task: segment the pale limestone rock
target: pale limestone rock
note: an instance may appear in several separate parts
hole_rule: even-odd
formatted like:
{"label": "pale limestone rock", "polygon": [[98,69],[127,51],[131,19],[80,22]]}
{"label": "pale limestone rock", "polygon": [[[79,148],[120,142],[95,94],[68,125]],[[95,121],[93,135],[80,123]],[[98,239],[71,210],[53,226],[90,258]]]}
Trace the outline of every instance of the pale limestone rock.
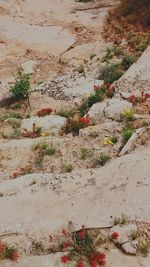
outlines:
{"label": "pale limestone rock", "polygon": [[66,118],[56,115],[47,115],[49,116],[41,117],[33,116],[33,117],[26,119],[22,120],[21,126],[21,130],[25,129],[29,131],[32,131],[33,124],[34,122],[37,127],[41,127],[43,131],[49,130],[51,134],[52,133],[58,133],[60,131],[61,127],[65,125],[66,121]]}
{"label": "pale limestone rock", "polygon": [[88,114],[92,121],[96,123],[100,122],[104,122],[105,118],[106,120],[105,116],[104,111],[107,106],[107,99],[106,101],[100,102],[97,103],[92,106],[88,112]]}
{"label": "pale limestone rock", "polygon": [[133,241],[132,241],[125,243],[122,245],[122,249],[126,254],[135,255],[136,255],[138,246],[138,242],[139,241],[135,240]]}
{"label": "pale limestone rock", "polygon": [[123,148],[119,154],[119,156],[122,156],[128,153],[133,146],[136,142],[142,135],[142,134],[148,130],[149,128],[142,127],[142,128],[137,129],[130,138]]}
{"label": "pale limestone rock", "polygon": [[107,117],[115,120],[120,120],[120,116],[123,111],[127,109],[132,109],[132,104],[129,102],[125,100],[123,100],[119,98],[113,98],[108,102],[108,106],[105,109],[105,113]]}
{"label": "pale limestone rock", "polygon": [[33,74],[34,73],[34,69],[37,64],[37,62],[33,60],[29,60],[27,61],[23,63],[22,64],[21,66],[23,70],[24,75],[25,74]]}
{"label": "pale limestone rock", "polygon": [[130,237],[131,239],[132,232],[137,232],[137,225],[135,224],[130,224],[128,225],[117,225],[111,228],[109,232],[109,237],[112,238],[113,232],[118,233],[118,238],[112,240],[116,243],[122,244],[129,241]]}

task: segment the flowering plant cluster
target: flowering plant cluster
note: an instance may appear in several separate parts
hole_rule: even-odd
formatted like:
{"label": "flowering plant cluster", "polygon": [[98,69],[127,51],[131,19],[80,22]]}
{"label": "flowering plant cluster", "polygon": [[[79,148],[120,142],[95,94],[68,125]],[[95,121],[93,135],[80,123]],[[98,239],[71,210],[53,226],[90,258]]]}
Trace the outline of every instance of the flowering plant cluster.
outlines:
{"label": "flowering plant cluster", "polygon": [[80,118],[79,117],[79,121],[84,125],[86,125],[90,123],[90,120],[88,115],[85,116]]}
{"label": "flowering plant cluster", "polygon": [[0,258],[1,260],[5,259],[9,259],[13,261],[17,261],[19,257],[19,255],[16,249],[12,246],[13,247],[8,247],[5,243],[1,243],[0,241]]}
{"label": "flowering plant cluster", "polygon": [[64,128],[62,128],[62,134],[63,132],[68,133],[72,132],[74,134],[72,135],[77,135],[79,134],[79,130],[84,128],[88,126],[90,122],[90,120],[89,115],[86,115],[82,117],[78,116],[80,115],[76,115],[73,117],[68,118],[67,122]]}
{"label": "flowering plant cluster", "polygon": [[38,111],[37,111],[36,115],[40,117],[43,116],[45,116],[51,114],[54,110],[51,108],[44,108],[42,109]]}
{"label": "flowering plant cluster", "polygon": [[[85,229],[85,227],[86,226],[82,225],[82,230],[81,230],[78,232],[72,234],[72,236],[71,240],[68,241],[70,242],[64,242],[62,245],[64,249],[68,248],[68,254],[62,256],[61,258],[61,262],[65,264],[71,261],[76,261],[77,263],[76,267],[82,267],[87,266],[83,264],[85,263],[89,263],[91,267],[105,266],[106,264],[106,254],[102,253],[97,251],[94,245],[93,241],[90,237],[88,233]],[[65,235],[66,239],[70,233],[69,234],[64,230],[63,229],[63,234]]]}
{"label": "flowering plant cluster", "polygon": [[101,90],[103,90],[104,94],[109,98],[112,98],[114,95],[115,91],[115,87],[111,85],[113,84],[106,82],[104,85],[100,86],[94,85],[94,90],[95,92]]}
{"label": "flowering plant cluster", "polygon": [[36,125],[34,122],[32,125],[32,131],[28,131],[27,129],[23,129],[23,134],[22,132],[23,137],[27,137],[34,138],[42,136],[41,135],[41,127],[36,127]]}
{"label": "flowering plant cluster", "polygon": [[30,166],[27,166],[20,168],[19,169],[12,172],[11,176],[12,178],[16,178],[20,176],[26,175],[27,174],[32,173],[32,166],[28,165]]}
{"label": "flowering plant cluster", "polygon": [[143,91],[141,92],[141,96],[138,97],[134,95],[132,95],[128,97],[128,101],[132,103],[132,104],[136,104],[139,103],[144,102],[148,99],[150,98],[150,94],[146,93]]}
{"label": "flowering plant cluster", "polygon": [[127,110],[122,111],[121,115],[122,119],[126,119],[124,120],[129,121],[133,120],[134,116],[134,110],[130,109],[125,109]]}
{"label": "flowering plant cluster", "polygon": [[112,141],[113,140],[106,137],[104,137],[104,145],[114,145],[114,142]]}

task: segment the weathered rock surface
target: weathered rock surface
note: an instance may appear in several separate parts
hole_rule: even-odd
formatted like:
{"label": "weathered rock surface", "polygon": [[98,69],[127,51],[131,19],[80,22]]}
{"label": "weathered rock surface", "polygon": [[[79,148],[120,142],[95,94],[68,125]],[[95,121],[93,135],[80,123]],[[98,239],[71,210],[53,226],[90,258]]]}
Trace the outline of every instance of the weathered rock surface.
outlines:
{"label": "weathered rock surface", "polygon": [[96,123],[100,122],[100,123],[104,122],[105,118],[106,119],[104,111],[107,106],[108,101],[106,100],[107,101],[100,102],[93,105],[88,112],[88,114],[92,121]]}
{"label": "weathered rock surface", "polygon": [[134,240],[135,241],[132,241],[125,243],[122,245],[122,249],[126,254],[135,255],[136,255],[138,246],[138,241]]}
{"label": "weathered rock surface", "polygon": [[35,116],[28,119],[23,119],[21,125],[21,130],[23,131],[25,128],[28,131],[32,131],[33,129],[33,123],[35,123],[36,127],[41,127],[43,131],[48,130],[51,132],[49,133],[58,133],[60,130],[63,125],[64,127],[65,121],[66,123],[66,118],[56,115],[48,115],[50,116],[40,117]]}
{"label": "weathered rock surface", "polygon": [[135,224],[129,224],[127,225],[117,225],[111,228],[109,232],[109,237],[112,238],[113,234],[114,233],[118,233],[118,238],[112,240],[116,243],[122,244],[128,242],[131,237],[131,236],[133,232],[137,233],[137,225]]}
{"label": "weathered rock surface", "polygon": [[113,98],[108,102],[108,105],[105,109],[105,113],[108,118],[116,120],[120,120],[120,116],[123,111],[127,109],[131,109],[132,108],[132,104],[129,102],[125,100],[123,100],[119,98]]}
{"label": "weathered rock surface", "polygon": [[150,87],[150,63],[149,59],[150,55],[150,48],[149,46],[138,60],[137,62],[133,64],[121,78],[117,81],[116,85],[118,90],[121,91],[126,91],[124,90],[131,92],[137,90],[142,91],[144,88],[144,90],[148,90]]}
{"label": "weathered rock surface", "polygon": [[142,135],[144,133],[150,129],[148,128],[142,127],[144,128],[140,128],[136,130],[128,141],[123,148],[119,154],[119,156],[122,156],[128,153],[136,142]]}
{"label": "weathered rock surface", "polygon": [[93,126],[89,126],[89,127],[82,129],[79,131],[79,136],[101,136],[101,137],[106,135],[106,136],[108,135],[113,136],[114,133],[119,132],[117,133],[121,132],[122,128],[122,126],[117,122],[111,121],[107,121],[109,122],[103,122],[102,124],[98,124]]}
{"label": "weathered rock surface", "polygon": [[[4,194],[0,202],[1,217],[0,224],[0,233],[16,231],[29,234],[34,232],[38,234],[41,229],[43,233],[51,233],[67,225],[70,220],[75,224],[76,229],[79,229],[83,223],[88,227],[98,227],[111,225],[111,216],[120,217],[121,213],[127,214],[131,219],[135,219],[143,221],[150,221],[149,202],[149,193],[150,179],[149,175],[150,153],[148,148],[141,152],[128,155],[117,159],[103,168],[92,170],[82,170],[68,174],[60,175],[50,174],[46,175],[41,173],[42,180],[50,181],[44,185],[39,185],[38,182],[30,186],[18,188],[19,192],[13,196],[5,196],[5,191],[8,187],[12,188],[16,188],[19,180],[6,181],[1,183],[1,190]],[[39,175],[33,173],[31,178],[36,180]],[[25,177],[19,177],[20,181],[26,179],[32,175]],[[91,184],[91,178],[95,182]],[[11,222],[9,219],[11,215]]]}

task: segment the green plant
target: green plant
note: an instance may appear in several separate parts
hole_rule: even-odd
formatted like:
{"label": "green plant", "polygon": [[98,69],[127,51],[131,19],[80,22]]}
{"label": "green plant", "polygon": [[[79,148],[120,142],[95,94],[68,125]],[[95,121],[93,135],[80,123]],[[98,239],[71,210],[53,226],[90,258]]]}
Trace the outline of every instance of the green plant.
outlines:
{"label": "green plant", "polygon": [[99,71],[99,77],[97,77],[101,80],[104,80],[105,82],[112,83],[120,78],[124,72],[119,64],[113,64],[109,65],[107,64],[106,66],[102,67]]}
{"label": "green plant", "polygon": [[110,156],[104,153],[100,153],[102,154],[99,156],[100,157],[96,159],[96,165],[100,165],[104,166],[110,159]]}
{"label": "green plant", "polygon": [[115,144],[119,141],[118,140],[117,136],[113,136],[111,139],[112,143]]}
{"label": "green plant", "polygon": [[8,118],[7,120],[7,124],[8,123],[15,129],[20,127],[21,125],[21,121],[19,119],[13,118]]}
{"label": "green plant", "polygon": [[137,238],[137,236],[138,234],[136,230],[132,230],[131,232],[131,236],[132,240],[136,240]]}
{"label": "green plant", "polygon": [[68,109],[63,107],[60,108],[60,109],[56,111],[56,114],[63,117],[68,118],[72,112]]}
{"label": "green plant", "polygon": [[0,115],[0,121],[2,121],[2,122],[6,120],[7,119],[12,119],[10,118],[18,119],[22,119],[22,115],[20,113],[14,112],[7,112],[2,115]]}
{"label": "green plant", "polygon": [[64,168],[65,172],[72,172],[72,171],[74,168],[72,164],[68,164],[64,165]]}
{"label": "green plant", "polygon": [[40,254],[44,251],[44,246],[42,242],[40,241],[34,240],[33,242],[32,240],[32,245],[33,253],[35,250],[35,253],[39,255]]}
{"label": "green plant", "polygon": [[147,257],[149,253],[149,248],[148,244],[144,243],[141,244],[139,249],[141,254],[145,257]]}
{"label": "green plant", "polygon": [[85,69],[83,64],[80,64],[78,68],[78,72],[81,73],[85,74]]}
{"label": "green plant", "polygon": [[[67,263],[71,266],[70,262],[75,261],[77,267],[89,266],[93,267],[98,266],[102,266],[106,265],[106,255],[98,250],[95,244],[93,239],[88,232],[88,231],[85,230],[85,226],[83,224],[82,226],[82,230],[75,232],[72,234],[65,231],[64,233],[64,237],[67,241],[62,243],[62,248],[68,248],[68,252],[65,256],[61,256],[61,261],[63,264]],[[83,264],[84,261],[86,265]]]}
{"label": "green plant", "polygon": [[56,151],[56,148],[55,147],[51,145],[51,146],[46,149],[45,151],[45,155],[51,156],[55,155]]}
{"label": "green plant", "polygon": [[121,118],[126,122],[128,122],[134,120],[134,110],[130,109],[126,109],[128,110],[124,110],[121,114]]}
{"label": "green plant", "polygon": [[122,61],[122,65],[125,70],[127,70],[137,59],[134,55],[130,54],[126,54],[126,56],[125,54]]}
{"label": "green plant", "polygon": [[123,225],[127,223],[129,219],[128,220],[128,216],[122,213],[121,218],[117,217],[119,218],[115,217],[114,217],[113,221],[113,225],[119,225],[117,224]]}
{"label": "green plant", "polygon": [[80,116],[76,115],[72,117],[69,117],[66,123],[65,127],[62,128],[62,129],[66,134],[71,132],[74,134],[72,135],[77,135],[79,134],[79,130],[83,128],[87,127],[90,121],[89,119],[85,117],[81,118]]}
{"label": "green plant", "polygon": [[30,76],[26,74],[23,74],[22,71],[19,71],[18,73],[18,77],[16,79],[15,84],[11,87],[11,91],[15,98],[16,99],[18,100],[23,99],[27,97],[28,97],[30,88]]}
{"label": "green plant", "polygon": [[129,139],[130,139],[134,132],[134,130],[129,128],[130,129],[125,129],[122,135],[123,139],[123,143],[126,144]]}
{"label": "green plant", "polygon": [[84,147],[82,148],[81,149],[81,158],[84,159],[85,159],[91,156],[91,152],[88,148]]}
{"label": "green plant", "polygon": [[16,248],[15,248],[12,246],[8,247],[5,248],[4,257],[5,259],[9,259],[14,261],[15,259],[16,261],[19,256],[17,252]]}

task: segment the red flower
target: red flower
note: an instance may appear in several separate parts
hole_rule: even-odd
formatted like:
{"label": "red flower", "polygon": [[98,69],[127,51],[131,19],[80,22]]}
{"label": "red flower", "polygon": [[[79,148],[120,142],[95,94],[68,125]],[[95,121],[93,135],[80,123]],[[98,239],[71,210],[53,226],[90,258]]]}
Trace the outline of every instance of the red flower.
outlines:
{"label": "red flower", "polygon": [[106,81],[105,86],[110,87],[111,85],[112,84],[107,82]]}
{"label": "red flower", "polygon": [[62,233],[63,235],[67,235],[67,233],[65,229],[62,229]]}
{"label": "red flower", "polygon": [[65,264],[66,263],[68,262],[68,257],[64,255],[64,256],[61,257],[61,262]]}
{"label": "red flower", "polygon": [[118,232],[114,232],[112,235],[112,238],[115,240],[117,240],[119,236]]}
{"label": "red flower", "polygon": [[18,171],[14,171],[12,174],[12,177],[15,178],[18,176]]}
{"label": "red flower", "polygon": [[95,91],[99,90],[100,87],[98,85],[94,85],[94,89]]}
{"label": "red flower", "polygon": [[19,257],[19,255],[17,251],[14,251],[11,256],[11,258],[13,261],[17,261]]}
{"label": "red flower", "polygon": [[77,267],[84,267],[83,262],[80,260],[78,263]]}
{"label": "red flower", "polygon": [[6,245],[2,243],[0,243],[0,254],[4,252],[6,248]]}
{"label": "red flower", "polygon": [[100,255],[100,259],[102,260],[106,258],[106,254],[102,253]]}
{"label": "red flower", "polygon": [[43,109],[42,109],[38,111],[37,111],[36,115],[40,116],[49,115],[52,111],[53,113],[53,109],[51,108],[45,108]]}
{"label": "red flower", "polygon": [[88,116],[80,118],[80,122],[86,124],[88,124],[90,122],[90,118],[89,120]]}
{"label": "red flower", "polygon": [[96,267],[97,265],[98,264],[94,261],[91,261],[90,266],[92,267]]}
{"label": "red flower", "polygon": [[85,235],[85,233],[84,229],[80,231],[79,234],[80,238],[83,239],[84,239]]}
{"label": "red flower", "polygon": [[71,243],[66,242],[64,242],[63,247],[66,248],[71,245],[69,244]]}

